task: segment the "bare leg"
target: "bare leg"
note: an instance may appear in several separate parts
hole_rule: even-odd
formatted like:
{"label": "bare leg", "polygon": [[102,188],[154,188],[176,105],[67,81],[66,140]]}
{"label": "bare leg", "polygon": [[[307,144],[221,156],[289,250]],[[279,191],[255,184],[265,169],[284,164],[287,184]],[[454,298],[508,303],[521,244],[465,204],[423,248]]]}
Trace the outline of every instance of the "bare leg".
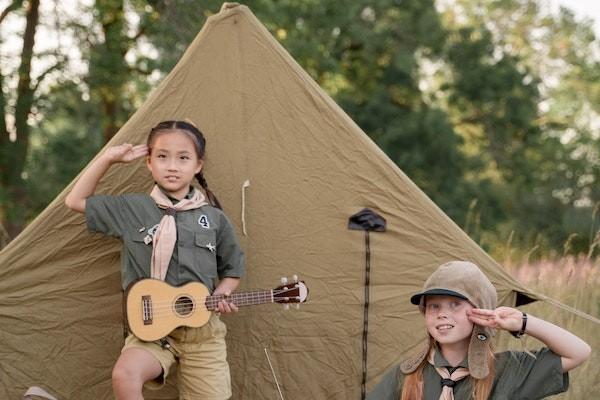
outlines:
{"label": "bare leg", "polygon": [[144,383],[157,377],[162,373],[162,368],[158,360],[149,352],[143,349],[137,348],[129,348],[122,353],[118,359],[112,371],[112,383],[115,396],[117,400],[143,400],[142,389]]}

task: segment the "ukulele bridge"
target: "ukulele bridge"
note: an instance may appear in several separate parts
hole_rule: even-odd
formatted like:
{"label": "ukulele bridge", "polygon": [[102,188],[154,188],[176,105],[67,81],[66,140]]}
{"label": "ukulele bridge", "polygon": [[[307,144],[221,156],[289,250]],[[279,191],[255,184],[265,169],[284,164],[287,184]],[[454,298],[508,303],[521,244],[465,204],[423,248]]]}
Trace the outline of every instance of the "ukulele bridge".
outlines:
{"label": "ukulele bridge", "polygon": [[153,322],[153,314],[152,301],[151,296],[147,295],[143,296],[142,297],[142,317],[144,325],[151,325]]}

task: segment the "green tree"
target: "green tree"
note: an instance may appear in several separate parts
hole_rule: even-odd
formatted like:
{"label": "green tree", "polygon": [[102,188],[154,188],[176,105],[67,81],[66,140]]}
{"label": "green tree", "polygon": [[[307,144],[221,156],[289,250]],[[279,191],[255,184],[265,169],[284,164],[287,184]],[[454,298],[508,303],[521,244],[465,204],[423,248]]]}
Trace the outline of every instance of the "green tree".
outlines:
{"label": "green tree", "polygon": [[[572,215],[591,214],[593,205],[598,202],[598,128],[592,126],[594,112],[597,116],[598,82],[594,77],[598,70],[598,42],[595,38],[589,21],[577,21],[569,10],[562,8],[558,15],[544,15],[537,0],[506,0],[499,2],[478,2],[470,0],[457,0],[441,14],[454,39],[448,51],[454,72],[449,84],[452,97],[447,107],[468,145],[465,150],[486,160],[487,167],[482,173],[491,177],[493,186],[503,194],[495,197],[501,211],[491,219],[488,229],[496,241],[504,241],[514,231],[517,245],[527,248],[543,245],[558,250],[573,232],[589,232],[589,223]],[[584,251],[590,235],[582,234],[573,242],[572,251]]]}
{"label": "green tree", "polygon": [[[9,236],[14,237],[22,228],[25,222],[24,210],[29,205],[22,175],[29,146],[30,127],[28,123],[31,111],[36,101],[36,88],[43,77],[32,78],[31,66],[34,55],[35,34],[39,21],[39,0],[13,1],[0,13],[0,24],[9,13],[19,11],[23,6],[25,15],[25,26],[23,36],[23,42],[18,69],[16,73],[17,86],[15,92],[8,90],[4,74],[0,71],[0,201],[0,223],[5,226]],[[6,125],[10,114],[14,122],[12,126]]]}

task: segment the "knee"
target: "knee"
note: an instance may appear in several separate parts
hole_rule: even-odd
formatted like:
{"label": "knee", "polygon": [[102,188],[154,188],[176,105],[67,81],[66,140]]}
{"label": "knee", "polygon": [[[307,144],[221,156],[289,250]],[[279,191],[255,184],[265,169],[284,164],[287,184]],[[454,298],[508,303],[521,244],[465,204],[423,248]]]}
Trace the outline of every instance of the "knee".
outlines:
{"label": "knee", "polygon": [[141,389],[143,382],[141,378],[135,369],[130,365],[117,363],[114,367],[112,373],[112,382],[115,387],[122,387],[139,388]]}

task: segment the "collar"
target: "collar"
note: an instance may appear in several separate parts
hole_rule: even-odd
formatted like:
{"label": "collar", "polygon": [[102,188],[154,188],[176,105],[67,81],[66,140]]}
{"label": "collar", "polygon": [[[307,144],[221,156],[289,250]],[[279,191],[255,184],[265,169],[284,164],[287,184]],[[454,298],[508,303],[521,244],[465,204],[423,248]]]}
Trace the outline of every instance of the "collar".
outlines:
{"label": "collar", "polygon": [[158,185],[157,185],[162,192],[167,196],[172,203],[174,205],[185,199],[191,199],[196,189],[192,186],[190,185],[189,191],[188,192],[184,197],[183,199],[177,199],[167,194],[163,188]]}
{"label": "collar", "polygon": [[452,366],[443,356],[441,352],[436,346],[434,356],[434,365],[436,368],[439,367],[452,368],[461,367],[468,368],[468,357],[466,357],[456,366]]}

